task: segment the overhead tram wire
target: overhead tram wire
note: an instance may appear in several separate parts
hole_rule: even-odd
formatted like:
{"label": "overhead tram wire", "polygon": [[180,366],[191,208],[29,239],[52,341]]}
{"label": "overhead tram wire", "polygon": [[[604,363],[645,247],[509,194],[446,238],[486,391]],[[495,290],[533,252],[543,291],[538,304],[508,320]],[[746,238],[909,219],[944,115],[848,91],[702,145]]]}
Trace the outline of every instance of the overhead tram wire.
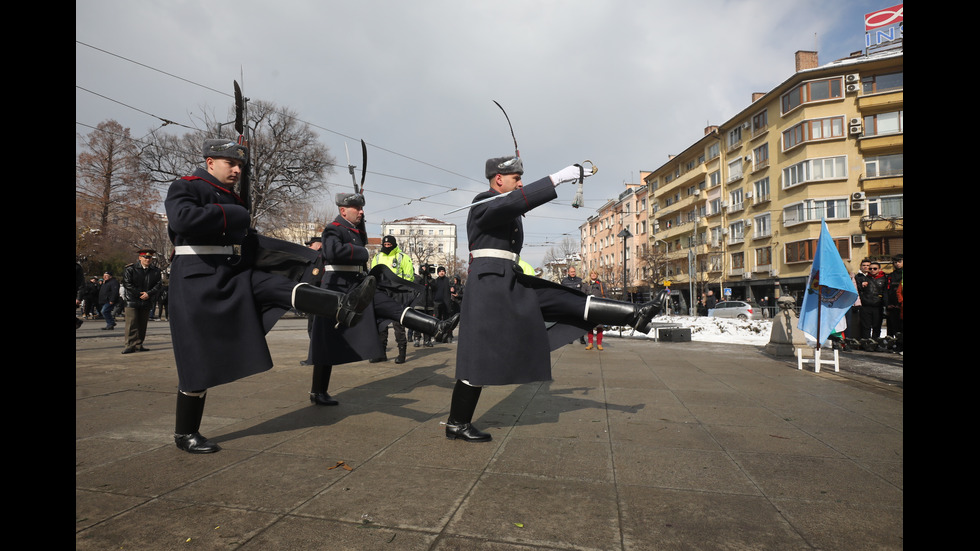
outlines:
{"label": "overhead tram wire", "polygon": [[[105,54],[193,85],[219,94],[226,97],[235,97],[231,94],[202,84],[159,69],[98,47],[76,40],[77,44],[84,46]],[[482,181],[407,155],[371,143],[365,142],[373,148],[423,165],[477,183],[482,183]],[[161,126],[176,125],[193,130],[198,129],[169,120],[111,98],[76,85],[77,88],[110,101],[114,102],[138,112],[152,117],[163,122]],[[317,129],[348,139],[358,140],[352,136],[297,118],[296,120]],[[424,196],[416,199],[411,199],[409,203],[426,200],[429,196]],[[415,180],[415,182],[444,187],[434,183]],[[447,192],[461,191],[458,187],[448,188]],[[388,177],[399,178],[395,176],[383,175]],[[441,206],[456,206],[452,204]]]}
{"label": "overhead tram wire", "polygon": [[[235,97],[229,93],[156,68],[98,47],[76,40],[76,44],[84,46],[105,54],[187,83],[216,93],[226,97]],[[366,141],[364,142],[373,148],[446,173],[482,185],[483,181],[389,149]],[[162,126],[174,125],[193,130],[197,129],[153,114],[77,85],[76,88],[113,102],[163,122]],[[437,195],[457,191],[468,191],[455,187],[448,188],[443,185],[369,171],[368,174],[399,179],[438,187],[447,188],[445,192],[437,193]],[[296,120],[312,127],[347,139],[358,140],[358,138],[297,118]],[[411,198],[407,204],[398,206],[406,206],[414,202],[427,202],[431,195],[415,198]],[[551,217],[545,217],[560,220],[577,220],[577,218]],[[458,206],[454,204],[434,203],[433,204],[444,206]]]}

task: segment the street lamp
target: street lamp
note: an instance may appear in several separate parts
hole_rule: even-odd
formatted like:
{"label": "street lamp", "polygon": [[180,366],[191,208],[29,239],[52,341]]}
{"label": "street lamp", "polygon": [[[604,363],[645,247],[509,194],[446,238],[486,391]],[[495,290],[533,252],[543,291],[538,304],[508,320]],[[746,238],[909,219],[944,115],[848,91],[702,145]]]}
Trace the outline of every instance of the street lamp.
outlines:
{"label": "street lamp", "polygon": [[632,235],[628,228],[626,227],[616,236],[623,238],[623,285],[624,301],[627,291],[627,239],[632,236]]}

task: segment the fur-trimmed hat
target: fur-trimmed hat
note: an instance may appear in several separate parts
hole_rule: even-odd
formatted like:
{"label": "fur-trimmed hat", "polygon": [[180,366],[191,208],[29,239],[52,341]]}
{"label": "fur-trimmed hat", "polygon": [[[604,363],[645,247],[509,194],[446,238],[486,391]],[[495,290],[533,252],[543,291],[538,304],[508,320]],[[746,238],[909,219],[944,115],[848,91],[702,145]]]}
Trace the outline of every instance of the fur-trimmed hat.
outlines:
{"label": "fur-trimmed hat", "polygon": [[486,163],[485,172],[487,180],[498,174],[524,174],[522,160],[518,157],[512,156],[487,159]]}
{"label": "fur-trimmed hat", "polygon": [[338,207],[353,207],[362,208],[365,204],[365,200],[364,196],[358,193],[338,193],[335,197],[335,202]]}
{"label": "fur-trimmed hat", "polygon": [[248,150],[246,146],[239,144],[232,140],[226,139],[209,139],[204,142],[202,151],[204,158],[228,158],[240,160],[244,162],[248,157]]}

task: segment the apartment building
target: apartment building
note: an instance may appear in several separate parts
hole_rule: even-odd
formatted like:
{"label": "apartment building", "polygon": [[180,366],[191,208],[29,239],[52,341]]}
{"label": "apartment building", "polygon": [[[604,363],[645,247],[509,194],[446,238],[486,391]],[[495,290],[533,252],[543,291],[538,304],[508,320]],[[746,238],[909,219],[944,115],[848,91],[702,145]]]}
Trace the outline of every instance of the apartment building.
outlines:
{"label": "apartment building", "polygon": [[391,235],[395,237],[401,250],[410,255],[417,269],[424,264],[430,264],[438,266],[446,266],[452,274],[453,268],[457,264],[456,257],[458,247],[456,225],[439,220],[430,216],[421,215],[413,217],[381,222],[382,236]]}
{"label": "apartment building", "polygon": [[625,283],[627,293],[637,295],[638,300],[649,296],[651,281],[651,268],[646,259],[649,243],[648,188],[645,184],[627,185],[617,198],[606,202],[580,228],[582,248],[580,254],[581,260],[577,268],[580,277],[584,279],[594,270],[610,291],[620,297]]}
{"label": "apartment building", "polygon": [[663,278],[690,300],[711,288],[716,295],[758,301],[765,297],[771,302],[787,292],[801,298],[819,235],[821,220],[825,220],[850,273],[856,272],[863,257],[889,261],[893,255],[903,253],[903,48],[898,48],[871,54],[858,54],[820,66],[815,52],[796,52],[797,72],[769,92],[753,94],[751,103],[725,123],[705,129],[704,137],[644,177],[650,196],[648,212],[652,225],[647,244],[663,256]]}

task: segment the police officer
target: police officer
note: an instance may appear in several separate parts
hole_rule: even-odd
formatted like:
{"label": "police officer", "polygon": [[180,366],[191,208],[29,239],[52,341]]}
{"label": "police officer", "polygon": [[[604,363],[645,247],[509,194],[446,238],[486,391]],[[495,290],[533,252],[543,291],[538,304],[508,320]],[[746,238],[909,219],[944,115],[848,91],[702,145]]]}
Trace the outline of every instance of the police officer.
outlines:
{"label": "police officer", "polygon": [[[492,436],[472,426],[472,419],[483,385],[518,384],[551,379],[550,351],[580,337],[598,323],[629,325],[642,332],[649,332],[651,319],[661,309],[658,301],[640,305],[590,297],[578,290],[525,274],[518,265],[524,237],[522,217],[525,213],[556,198],[556,187],[563,182],[577,180],[582,172],[579,166],[572,166],[525,186],[522,181],[523,167],[519,156],[487,159],[485,172],[490,188],[474,197],[475,202],[511,192],[507,195],[472,207],[468,213],[467,232],[470,244],[470,274],[467,287],[467,299],[462,304],[461,332],[457,352],[456,379],[446,429],[447,438],[475,442],[490,441]],[[547,330],[546,322],[556,322]]]}
{"label": "police officer", "polygon": [[[364,323],[352,328],[337,327],[333,320],[315,316],[311,341],[311,355],[314,366],[310,395],[311,404],[325,406],[337,405],[338,401],[327,393],[333,366],[382,356],[384,352],[378,337],[378,320],[397,321],[407,328],[432,336],[442,342],[458,323],[458,316],[442,321],[414,310],[392,297],[406,295],[403,302],[410,303],[422,288],[394,274],[388,266],[380,264],[371,269],[372,276],[378,279],[378,288],[374,295],[373,306],[364,311]],[[339,193],[334,197],[339,213],[335,220],[326,226],[322,234],[323,277],[321,285],[325,288],[343,292],[360,282],[367,271],[366,266],[370,258],[364,219],[364,196],[358,193]]]}
{"label": "police officer", "polygon": [[148,350],[142,345],[145,339],[148,321],[153,309],[154,302],[162,290],[162,271],[152,264],[155,252],[151,249],[140,249],[138,253],[138,263],[127,265],[124,271],[122,284],[125,298],[125,318],[126,342],[123,354]]}
{"label": "police officer", "polygon": [[[392,235],[387,235],[382,240],[381,249],[373,258],[371,262],[371,268],[380,265],[388,266],[395,275],[409,282],[414,282],[414,266],[410,257],[399,249],[396,238]],[[406,361],[407,341],[405,328],[397,321],[392,320],[390,324],[394,332],[398,353],[395,363],[400,365]],[[387,361],[386,351],[388,331],[387,322],[381,322],[379,334],[382,350],[382,356],[371,360],[370,362]]]}
{"label": "police officer", "polygon": [[256,268],[263,247],[275,248],[279,254],[294,254],[301,261],[317,255],[303,246],[260,237],[250,227],[250,213],[233,189],[240,178],[248,152],[246,147],[228,139],[209,139],[202,144],[205,167],[171,183],[165,203],[168,220],[168,231],[174,250],[170,281],[170,320],[178,380],[175,431],[174,437],[177,448],[192,453],[213,453],[221,448],[199,433],[207,389],[270,369],[274,365],[264,335],[289,307],[330,317],[335,323],[353,325],[360,321],[360,314],[370,303],[376,285],[372,277],[346,294],[328,291]]}

